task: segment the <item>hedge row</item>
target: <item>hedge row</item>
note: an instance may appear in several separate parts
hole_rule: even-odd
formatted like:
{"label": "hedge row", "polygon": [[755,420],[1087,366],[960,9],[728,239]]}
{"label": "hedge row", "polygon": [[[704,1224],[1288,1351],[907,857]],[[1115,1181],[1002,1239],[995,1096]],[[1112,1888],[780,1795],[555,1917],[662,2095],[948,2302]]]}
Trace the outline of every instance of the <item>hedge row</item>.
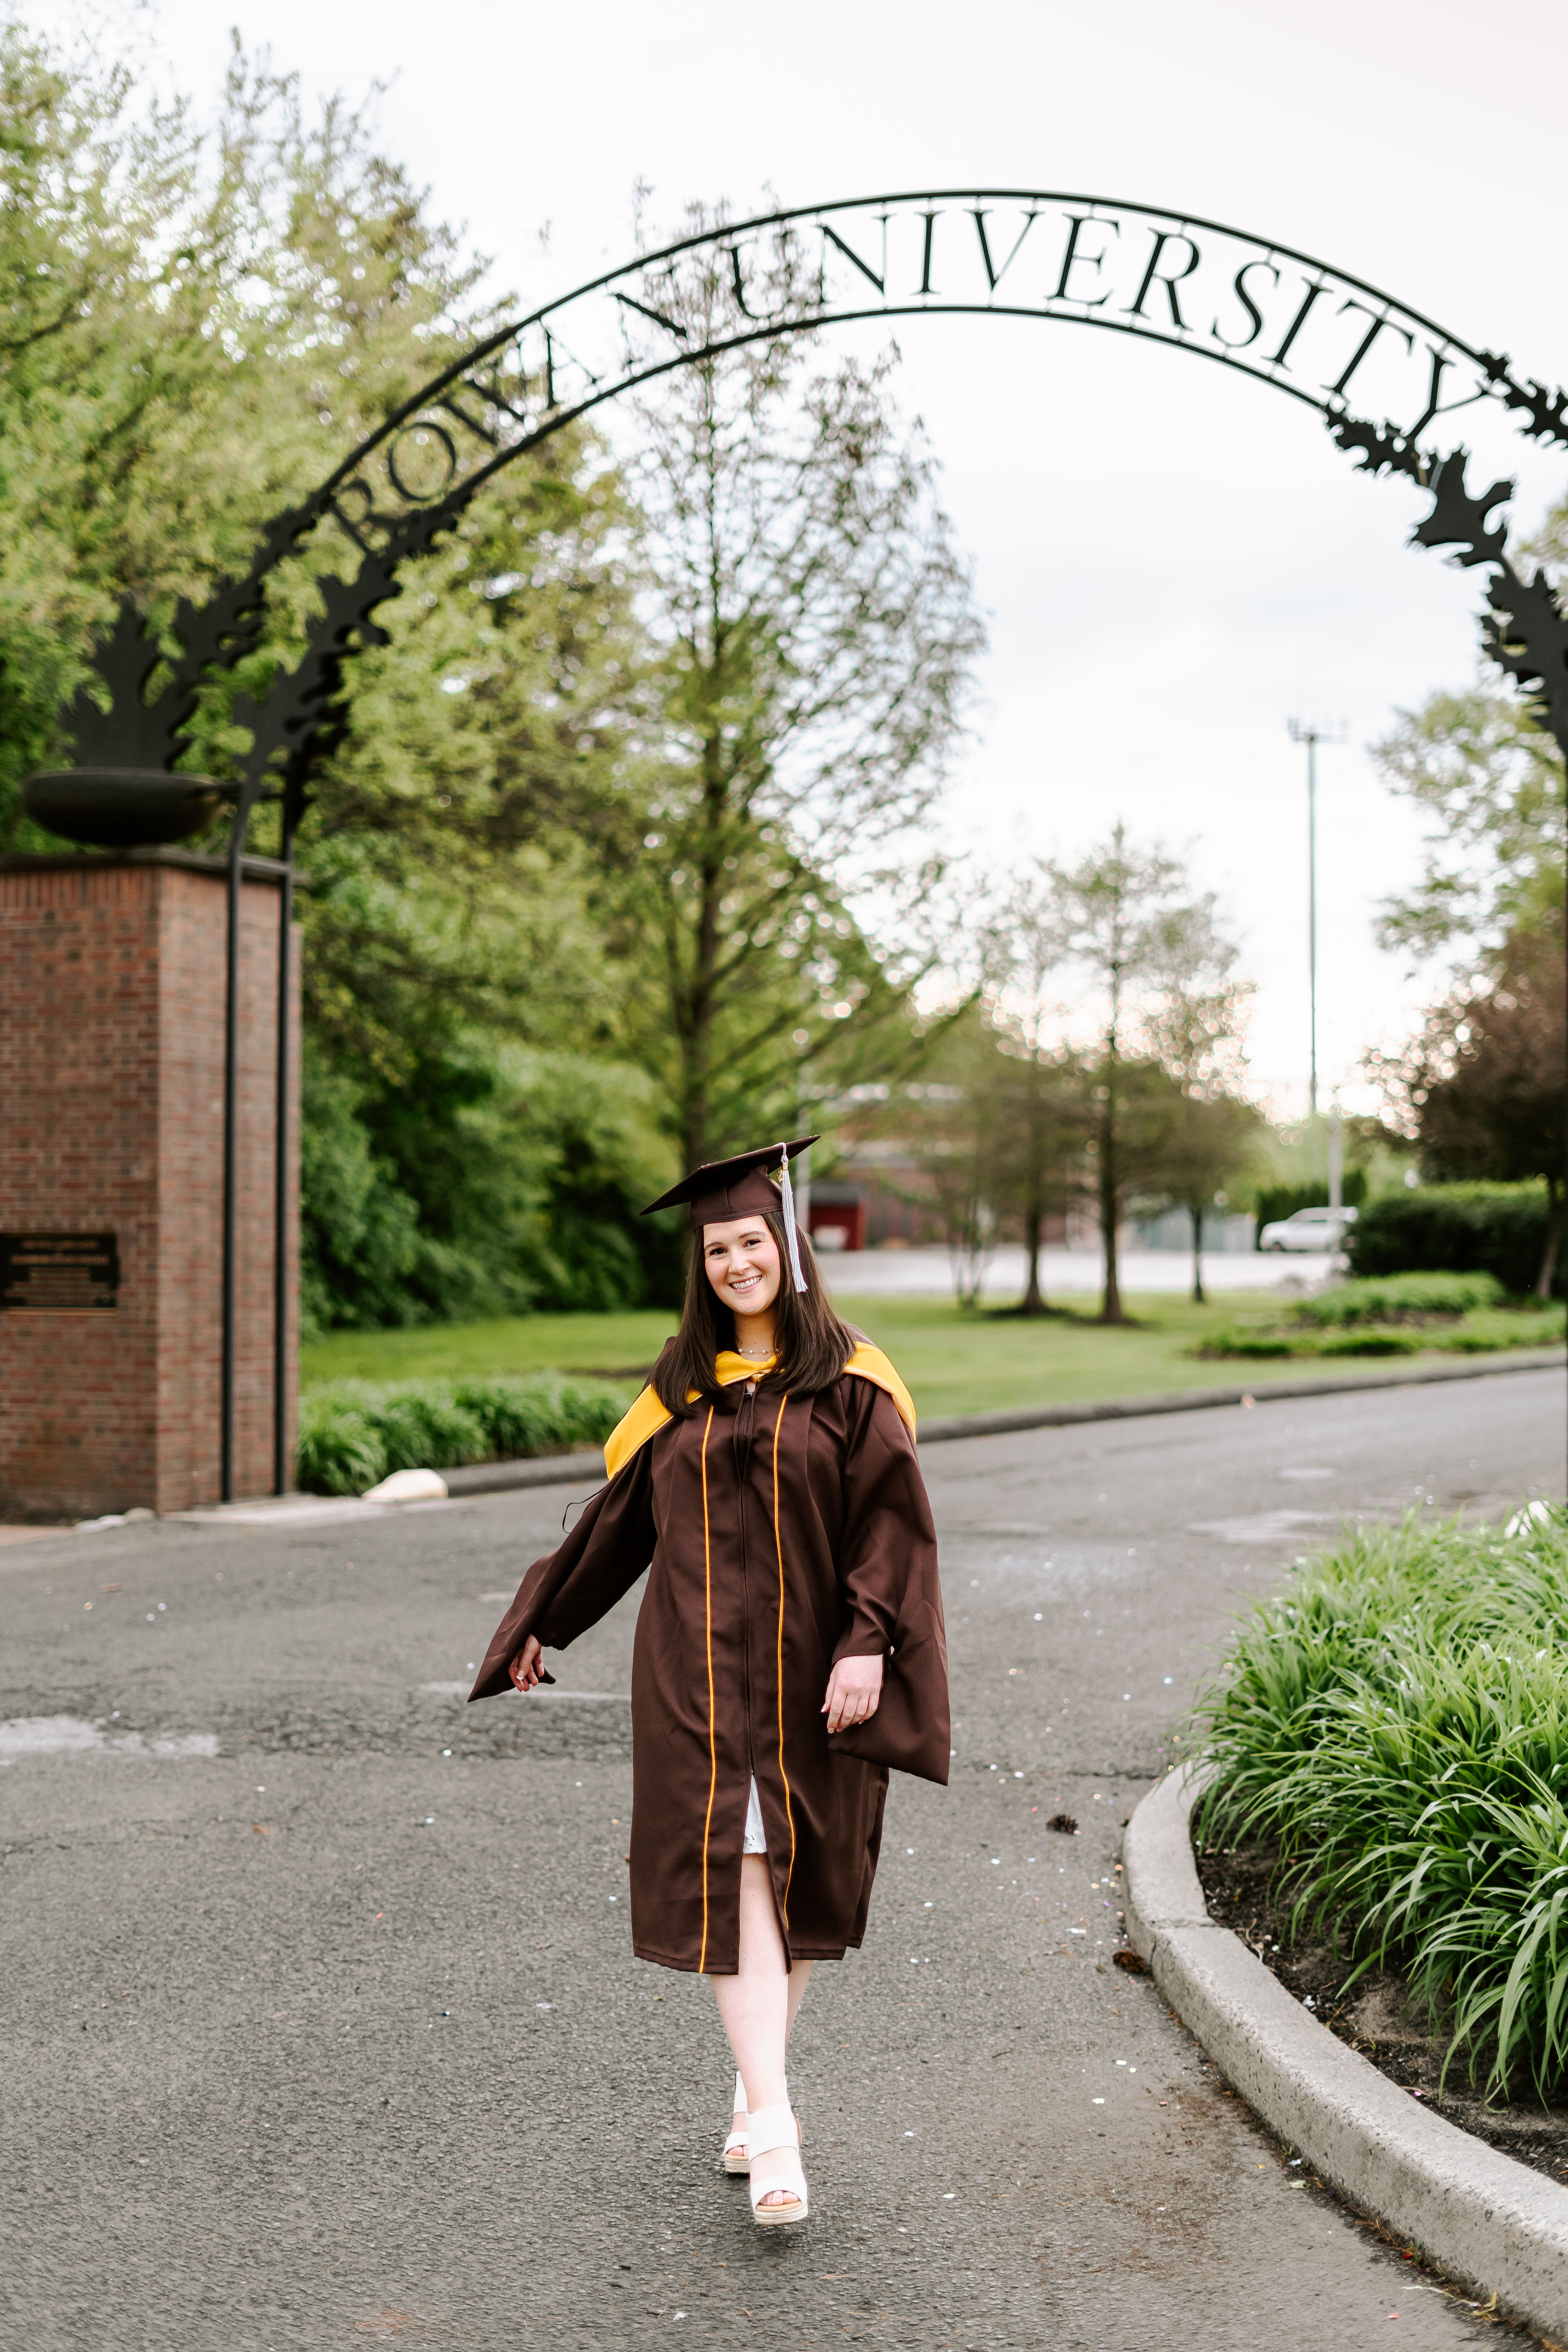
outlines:
{"label": "hedge row", "polygon": [[[1489,1273],[1510,1293],[1531,1292],[1537,1282],[1547,1240],[1549,1211],[1544,1183],[1499,1184],[1479,1183],[1426,1186],[1380,1198],[1363,1208],[1347,1241],[1351,1269],[1358,1276],[1385,1276],[1415,1269]],[[1554,1296],[1568,1290],[1568,1254],[1560,1254],[1553,1286]]]}
{"label": "hedge row", "polygon": [[331,1494],[359,1495],[395,1470],[420,1467],[437,1469],[489,1460],[539,1455],[604,1442],[627,1409],[628,1391],[603,1381],[542,1374],[451,1381],[411,1381],[384,1384],[343,1381],[310,1391],[301,1400],[296,1465],[296,1482],[302,1490]]}

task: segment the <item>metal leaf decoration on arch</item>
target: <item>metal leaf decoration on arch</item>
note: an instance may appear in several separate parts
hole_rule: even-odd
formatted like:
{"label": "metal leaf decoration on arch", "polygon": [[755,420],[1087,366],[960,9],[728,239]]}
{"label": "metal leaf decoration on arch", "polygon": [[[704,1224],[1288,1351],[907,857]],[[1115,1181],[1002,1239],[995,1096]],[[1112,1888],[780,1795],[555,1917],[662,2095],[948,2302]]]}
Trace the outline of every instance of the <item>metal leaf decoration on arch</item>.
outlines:
{"label": "metal leaf decoration on arch", "polygon": [[1479,496],[1469,493],[1464,478],[1468,453],[1459,447],[1439,464],[1433,478],[1434,503],[1430,513],[1412,532],[1413,542],[1430,547],[1454,547],[1453,561],[1464,568],[1486,563],[1491,569],[1482,635],[1486,653],[1526,692],[1541,722],[1568,755],[1568,622],[1543,571],[1538,568],[1529,581],[1519,572],[1507,554],[1506,526],[1490,521],[1497,509],[1511,499],[1515,485],[1500,479]]}
{"label": "metal leaf decoration on arch", "polygon": [[1506,408],[1525,415],[1530,421],[1519,428],[1529,438],[1552,440],[1568,447],[1568,392],[1550,388],[1532,377],[1523,386],[1511,376],[1508,356],[1485,353],[1479,355],[1484,371],[1500,392]]}
{"label": "metal leaf decoration on arch", "polygon": [[1437,460],[1397,427],[1387,421],[1380,427],[1343,412],[1330,415],[1326,420],[1331,439],[1348,455],[1360,451],[1355,468],[1378,477],[1392,471],[1404,474],[1422,487],[1429,487]]}
{"label": "metal leaf decoration on arch", "polygon": [[108,691],[109,706],[106,710],[85,679],[64,717],[79,768],[173,770],[184,746],[180,732],[197,707],[194,687],[183,679],[178,664],[169,664],[172,675],[163,693],[150,704],[145,698],[146,688],[165,659],[155,639],[148,635],[146,617],[129,597],[121,603],[110,630],[99,647],[93,668],[94,678]]}
{"label": "metal leaf decoration on arch", "polygon": [[[224,580],[205,604],[182,596],[167,628],[180,650],[165,656],[142,611],[127,596],[96,658],[93,669],[110,695],[107,712],[84,682],[66,716],[79,765],[173,771],[188,746],[184,738],[196,709],[199,686],[210,671],[231,669],[257,646],[266,616],[266,576],[297,544],[317,519],[307,507],[284,510],[265,527],[248,572]],[[149,702],[147,687],[160,668],[168,673],[161,692]]]}
{"label": "metal leaf decoration on arch", "polygon": [[1461,447],[1438,463],[1430,481],[1435,499],[1430,513],[1412,532],[1412,543],[1432,548],[1454,545],[1458,551],[1452,560],[1464,567],[1504,561],[1507,535],[1505,524],[1489,525],[1494,509],[1510,501],[1517,485],[1510,479],[1498,479],[1479,498],[1468,492],[1465,478],[1468,453]]}
{"label": "metal leaf decoration on arch", "polygon": [[1508,562],[1500,564],[1489,588],[1489,613],[1481,626],[1486,653],[1525,691],[1542,724],[1568,754],[1568,625],[1545,575],[1539,568],[1528,582]]}
{"label": "metal leaf decoration on arch", "polygon": [[300,664],[282,677],[259,705],[246,694],[236,698],[235,718],[253,733],[253,745],[245,763],[247,784],[259,785],[279,751],[286,753],[285,767],[296,790],[303,783],[302,772],[339,741],[347,718],[342,701],[344,666],[359,646],[385,646],[391,635],[372,617],[378,607],[401,596],[404,585],[397,575],[402,563],[425,553],[460,520],[467,498],[406,518],[385,547],[369,554],[352,579],[327,573],[317,581],[324,609],[307,625],[307,649]]}

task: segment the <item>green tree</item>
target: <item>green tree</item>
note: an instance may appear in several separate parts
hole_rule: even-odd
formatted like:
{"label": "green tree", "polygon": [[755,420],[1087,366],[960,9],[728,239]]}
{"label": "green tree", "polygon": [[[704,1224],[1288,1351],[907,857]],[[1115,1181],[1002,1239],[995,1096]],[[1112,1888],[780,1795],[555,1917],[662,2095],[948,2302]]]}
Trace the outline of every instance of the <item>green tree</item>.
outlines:
{"label": "green tree", "polygon": [[1465,693],[1436,693],[1416,710],[1400,712],[1395,730],[1373,748],[1373,758],[1389,783],[1432,819],[1421,880],[1413,892],[1385,902],[1378,929],[1382,943],[1424,959],[1449,949],[1481,963],[1516,932],[1539,929],[1564,902],[1564,771],[1562,753],[1520,700],[1504,688],[1481,683]]}
{"label": "green tree", "polygon": [[1005,1075],[995,1035],[978,1000],[969,1002],[953,1016],[929,1058],[925,1076],[904,1089],[893,1116],[929,1185],[947,1241],[956,1297],[963,1307],[977,1307],[996,1232],[997,1159],[1005,1094]]}
{"label": "green tree", "polygon": [[1029,1317],[1062,1311],[1051,1307],[1041,1286],[1039,1266],[1047,1222],[1065,1215],[1081,1192],[1089,1103],[1083,1061],[1069,1046],[1034,1039],[1023,1020],[1002,1013],[994,1021],[991,1037],[998,1066],[990,1073],[989,1097],[995,1135],[990,1159],[992,1200],[997,1216],[1022,1242],[1026,1261],[1025,1292],[1012,1313]]}
{"label": "green tree", "polygon": [[203,131],[187,101],[161,102],[128,68],[73,57],[13,24],[0,28],[0,282],[5,287],[7,331],[0,334],[0,841],[30,839],[15,799],[18,779],[61,750],[59,723],[97,635],[127,593],[155,615],[246,564],[259,524],[315,482],[490,314],[473,300],[480,267],[429,214],[404,173],[377,151],[364,118],[335,102],[308,121],[295,83],[256,69],[236,47],[216,124]]}
{"label": "green tree", "polygon": [[1145,851],[1130,848],[1119,822],[1105,845],[1071,866],[1052,862],[1042,869],[1055,902],[1055,925],[1064,965],[1075,967],[1097,1008],[1098,1034],[1093,1054],[1092,1129],[1089,1146],[1104,1257],[1101,1321],[1122,1322],[1116,1237],[1130,1196],[1161,1189],[1161,1162],[1169,1149],[1173,1100],[1182,1090],[1157,1057],[1162,1031],[1185,1003],[1215,1003],[1231,987],[1237,950],[1218,928],[1214,894],[1194,895],[1184,866],[1158,845]]}
{"label": "green tree", "polygon": [[[664,1240],[635,1223],[635,1207],[668,1177],[640,1076],[618,1057],[621,1000],[589,902],[597,839],[637,824],[617,801],[615,763],[636,709],[644,650],[626,562],[631,516],[601,447],[570,430],[504,476],[383,614],[390,641],[350,665],[345,737],[320,775],[298,854],[306,875],[304,1215],[307,1310],[314,1320],[384,1321],[598,1295],[617,1250],[623,1288],[668,1287]],[[0,340],[0,829],[10,846],[47,845],[16,806],[16,780],[63,749],[61,718],[94,636],[127,591],[158,617],[248,561],[257,526],[309,488],[491,318],[472,297],[479,268],[375,143],[364,118],[335,102],[308,120],[294,82],[253,70],[237,49],[212,131],[184,102],[160,108],[129,71],[75,61],[12,28],[0,34],[0,147],[7,177],[0,243],[13,334]],[[295,657],[316,571],[359,560],[330,532],[276,579],[263,649],[204,708],[191,758],[222,775],[244,746],[226,716],[233,691]],[[595,1056],[581,1103],[547,1076],[566,1041]]]}
{"label": "green tree", "polygon": [[[590,1295],[613,1259],[622,1286],[667,1286],[668,1245],[631,1213],[683,1150],[716,1150],[820,1087],[909,1058],[921,949],[879,950],[854,913],[889,845],[936,790],[978,630],[924,457],[890,415],[884,368],[812,378],[799,349],[762,345],[651,403],[637,511],[602,446],[576,429],[503,476],[381,615],[390,639],[351,665],[343,737],[321,771],[298,851],[307,877],[307,1264],[318,1318],[391,1319]],[[127,592],[160,622],[247,562],[257,532],[497,316],[477,295],[481,268],[378,148],[364,117],[337,102],[309,118],[294,81],[256,70],[237,48],[216,123],[13,27],[0,33],[0,255],[10,335],[0,334],[0,844],[48,846],[16,810],[16,780],[67,750],[62,722],[94,639]],[[263,645],[203,702],[189,763],[230,773],[242,751],[231,701],[296,656],[320,572],[358,562],[327,528],[273,579]],[[593,1118],[546,1076],[569,1055],[593,1065]],[[694,272],[679,299],[722,310],[726,282]],[[786,237],[775,268],[802,267]]]}
{"label": "green tree", "polygon": [[[1447,950],[1454,961],[1454,984],[1426,1015],[1421,1030],[1400,1055],[1369,1055],[1368,1067],[1383,1083],[1399,1125],[1418,1141],[1424,1170],[1441,1178],[1545,1178],[1551,1203],[1538,1289],[1548,1296],[1563,1233],[1565,1167],[1563,1103],[1565,1075],[1562,966],[1567,877],[1564,832],[1568,803],[1563,755],[1523,703],[1504,688],[1483,682],[1464,695],[1434,695],[1418,711],[1400,713],[1398,729],[1373,751],[1386,776],[1434,819],[1421,884],[1409,897],[1387,902],[1381,925],[1382,940],[1423,960]],[[1568,550],[1568,507],[1553,516],[1536,551],[1560,564]]]}
{"label": "green tree", "polygon": [[1374,1066],[1400,1122],[1418,1141],[1423,1173],[1435,1182],[1545,1180],[1549,1204],[1547,1230],[1535,1287],[1539,1297],[1550,1297],[1563,1232],[1568,1134],[1564,1101],[1568,1077],[1568,990],[1564,982],[1562,917],[1510,935],[1480,984],[1461,985],[1428,1012],[1419,1034],[1400,1056],[1374,1057]]}
{"label": "green tree", "polygon": [[1242,1038],[1253,985],[1226,980],[1209,991],[1184,987],[1171,992],[1152,1008],[1146,1022],[1146,1035],[1161,1067],[1175,1086],[1163,1169],[1163,1196],[1188,1213],[1192,1233],[1194,1303],[1203,1304],[1202,1226],[1219,1192],[1247,1178],[1258,1159],[1267,1127],[1261,1113],[1242,1093],[1246,1066]]}
{"label": "green tree", "polygon": [[1168,1135],[1162,1146],[1164,1198],[1185,1211],[1190,1220],[1193,1264],[1192,1299],[1200,1305],[1205,1299],[1201,1258],[1203,1221],[1225,1197],[1225,1189],[1246,1176],[1255,1160],[1263,1118],[1256,1107],[1235,1095],[1182,1091],[1171,1106]]}
{"label": "green tree", "polygon": [[[919,437],[901,429],[889,392],[889,360],[815,373],[812,338],[752,340],[673,371],[633,406],[626,470],[643,518],[644,606],[658,649],[658,713],[639,773],[648,817],[638,849],[615,874],[623,953],[645,991],[636,1051],[671,1098],[671,1131],[688,1165],[749,1137],[763,1105],[793,1108],[805,1061],[820,1083],[840,1076],[871,1028],[907,1024],[911,962],[878,954],[849,910],[856,891],[876,882],[879,862],[931,805],[957,732],[968,670],[983,635]],[[664,352],[671,330],[693,345],[754,334],[730,257],[720,252],[689,257],[649,281],[647,300],[672,327],[647,331]],[[790,231],[752,259],[751,310],[797,304],[811,259]]]}
{"label": "green tree", "polygon": [[1069,951],[1059,894],[1053,873],[1036,861],[1020,871],[992,921],[987,961],[998,969],[987,993],[987,1016],[1001,1064],[989,1076],[987,1094],[995,1130],[990,1162],[995,1207],[1018,1234],[1026,1254],[1025,1291],[1015,1312],[1026,1317],[1051,1312],[1040,1285],[1039,1264],[1046,1221],[1065,1213],[1081,1187],[1084,1141],[1090,1127],[1083,1059],[1059,1040],[1062,1013],[1052,991]]}
{"label": "green tree", "polygon": [[[624,502],[599,451],[562,436],[549,467],[516,467],[470,512],[452,543],[417,567],[384,619],[390,643],[360,656],[350,674],[344,739],[322,772],[304,835],[307,1013],[310,1038],[352,1094],[366,1151],[416,1209],[418,1243],[403,1268],[402,1293],[409,1316],[514,1311],[528,1306],[599,1306],[668,1297],[677,1276],[668,1238],[636,1214],[675,1171],[656,1116],[654,1089],[628,1045],[637,1019],[599,910],[605,863],[631,856],[641,809],[619,781],[620,751],[637,716],[643,643],[631,609]],[[395,1320],[384,1299],[350,1280],[338,1294],[343,1318]],[[583,1100],[545,1076],[569,1052]]]}

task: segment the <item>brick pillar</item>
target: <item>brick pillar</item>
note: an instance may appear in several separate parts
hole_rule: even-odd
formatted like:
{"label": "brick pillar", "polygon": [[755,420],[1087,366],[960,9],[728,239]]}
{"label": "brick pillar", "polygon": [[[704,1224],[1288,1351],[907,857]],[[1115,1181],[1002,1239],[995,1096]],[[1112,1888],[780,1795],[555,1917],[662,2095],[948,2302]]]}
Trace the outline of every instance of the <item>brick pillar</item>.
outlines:
{"label": "brick pillar", "polygon": [[[0,1510],[12,1516],[80,1517],[141,1506],[164,1512],[217,1500],[219,1478],[226,887],[223,862],[175,849],[0,860]],[[271,860],[247,859],[242,890],[237,1265],[236,1493],[259,1495],[272,1488],[273,1187],[279,887]],[[298,1354],[299,990],[296,984],[290,1122],[288,1436],[293,1445]],[[113,1236],[120,1279],[111,1289],[105,1257],[73,1267],[70,1241],[24,1248],[17,1236]]]}

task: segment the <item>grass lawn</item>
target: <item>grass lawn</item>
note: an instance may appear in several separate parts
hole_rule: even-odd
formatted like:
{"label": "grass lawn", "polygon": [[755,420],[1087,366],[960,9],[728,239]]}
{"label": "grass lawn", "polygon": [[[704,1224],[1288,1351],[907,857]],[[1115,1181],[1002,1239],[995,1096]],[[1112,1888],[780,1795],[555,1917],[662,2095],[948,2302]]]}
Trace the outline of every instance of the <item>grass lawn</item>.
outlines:
{"label": "grass lawn", "polygon": [[[1197,1360],[1184,1351],[1234,1320],[1234,1295],[1201,1308],[1164,1293],[1130,1298],[1133,1328],[1107,1328],[1093,1323],[1089,1311],[1028,1321],[958,1308],[949,1298],[838,1299],[840,1312],[889,1354],[925,1415],[983,1411],[1300,1377],[1303,1366],[1288,1359],[1240,1363]],[[614,1315],[544,1315],[384,1332],[333,1334],[302,1350],[302,1381],[307,1390],[344,1376],[384,1381],[552,1370],[630,1376],[650,1364],[675,1321],[668,1309]]]}
{"label": "grass lawn", "polygon": [[651,1365],[678,1320],[669,1309],[618,1314],[545,1314],[390,1330],[332,1333],[301,1349],[301,1386],[307,1390],[344,1377],[383,1381],[426,1378],[457,1378],[546,1370],[600,1373],[633,1379]]}

